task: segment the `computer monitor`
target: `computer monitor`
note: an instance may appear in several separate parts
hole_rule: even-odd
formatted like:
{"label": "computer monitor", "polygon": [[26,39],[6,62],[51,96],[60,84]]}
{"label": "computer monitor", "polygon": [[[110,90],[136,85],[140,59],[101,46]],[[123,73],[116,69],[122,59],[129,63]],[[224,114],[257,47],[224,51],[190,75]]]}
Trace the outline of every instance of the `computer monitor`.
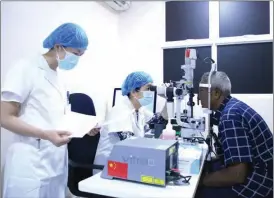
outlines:
{"label": "computer monitor", "polygon": [[[113,100],[112,106],[116,106],[115,105],[120,103],[123,99],[121,88],[114,88],[113,99]],[[153,103],[152,103],[149,105],[145,107],[147,109],[153,113],[157,112],[156,111],[157,97],[156,91],[155,93],[154,91]]]}

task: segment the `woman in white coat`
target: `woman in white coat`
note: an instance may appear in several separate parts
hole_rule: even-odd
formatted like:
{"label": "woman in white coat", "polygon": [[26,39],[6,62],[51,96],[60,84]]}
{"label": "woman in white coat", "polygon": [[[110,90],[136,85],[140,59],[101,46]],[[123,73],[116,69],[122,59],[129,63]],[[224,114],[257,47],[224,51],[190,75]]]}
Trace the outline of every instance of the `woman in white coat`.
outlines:
{"label": "woman in white coat", "polygon": [[[141,107],[146,106],[153,102],[154,93],[149,90],[151,85],[153,81],[150,75],[144,72],[133,72],[127,76],[122,86],[122,94],[124,97],[122,102],[117,105],[113,107],[107,115],[105,122],[106,125],[101,128],[99,141],[95,159],[93,164],[100,165],[105,165],[107,159],[113,147],[116,143],[132,136],[137,137],[144,137],[144,128],[147,123],[153,118],[154,114],[146,109]],[[167,120],[167,110],[165,105],[159,118],[163,118]],[[100,171],[98,170],[94,170],[94,174]]]}
{"label": "woman in white coat", "polygon": [[60,26],[51,33],[43,42],[43,47],[50,49],[47,53],[29,60],[24,60],[17,63],[8,73],[1,91],[1,126],[14,133],[16,138],[13,144],[9,147],[5,164],[4,177],[3,198],[64,198],[67,182],[67,150],[66,145],[69,141],[69,132],[55,130],[59,120],[66,113],[68,101],[67,94],[59,77],[57,67],[65,70],[69,70],[75,67],[79,59],[84,53],[88,45],[88,39],[84,30],[78,25],[71,23],[67,23]]}

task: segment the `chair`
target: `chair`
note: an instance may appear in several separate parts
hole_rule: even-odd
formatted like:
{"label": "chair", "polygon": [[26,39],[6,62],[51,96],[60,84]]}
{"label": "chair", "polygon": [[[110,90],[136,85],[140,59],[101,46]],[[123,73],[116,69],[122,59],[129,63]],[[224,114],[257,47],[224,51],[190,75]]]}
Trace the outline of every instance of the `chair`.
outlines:
{"label": "chair", "polygon": [[[93,163],[95,156],[100,136],[100,134],[95,135],[97,136],[92,136],[86,135],[82,138],[73,138],[68,145],[69,168],[68,175],[68,187],[71,193],[76,196],[83,197],[94,197],[90,194],[78,190],[78,184],[80,181],[92,176],[93,174],[93,169],[103,169],[103,166],[94,165]],[[95,116],[96,114],[95,108],[93,102],[91,98],[85,94],[81,93],[74,93],[69,96],[69,100],[71,105],[71,110],[78,113]]]}

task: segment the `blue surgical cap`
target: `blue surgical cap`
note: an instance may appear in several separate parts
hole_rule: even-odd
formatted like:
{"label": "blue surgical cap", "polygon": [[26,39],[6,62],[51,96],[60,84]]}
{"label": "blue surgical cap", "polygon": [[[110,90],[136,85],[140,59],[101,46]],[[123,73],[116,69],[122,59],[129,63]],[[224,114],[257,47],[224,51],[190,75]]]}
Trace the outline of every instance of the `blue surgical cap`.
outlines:
{"label": "blue surgical cap", "polygon": [[72,23],[67,23],[63,24],[57,28],[45,39],[43,43],[43,47],[46,48],[50,49],[52,48],[57,44],[61,45],[65,47],[69,47],[79,49],[86,49],[88,45],[88,38],[85,32],[79,25]]}
{"label": "blue surgical cap", "polygon": [[149,83],[152,83],[153,81],[150,75],[144,72],[140,71],[136,72],[134,72],[128,75],[124,82],[122,86],[122,95],[124,96],[129,94],[129,93],[137,88],[139,88]]}

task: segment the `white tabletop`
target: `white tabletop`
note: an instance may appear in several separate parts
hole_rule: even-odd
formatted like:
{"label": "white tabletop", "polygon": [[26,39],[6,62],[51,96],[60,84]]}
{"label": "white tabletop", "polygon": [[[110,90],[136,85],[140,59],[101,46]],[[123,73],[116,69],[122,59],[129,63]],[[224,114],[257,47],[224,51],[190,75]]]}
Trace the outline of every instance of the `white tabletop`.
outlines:
{"label": "white tabletop", "polygon": [[[135,197],[144,198],[165,198],[169,197],[176,198],[193,198],[195,195],[196,189],[198,185],[201,172],[204,164],[204,160],[203,160],[200,171],[199,175],[192,175],[192,177],[189,184],[179,186],[175,185],[168,185],[165,187],[161,187],[132,182],[113,179],[113,180],[101,178],[101,172],[91,177],[79,182],[79,190],[85,192],[95,194],[120,198],[137,198]],[[203,153],[206,154],[206,148]]]}
{"label": "white tabletop", "polygon": [[152,186],[144,184],[118,180],[110,180],[101,178],[101,172],[83,181],[79,182],[79,190],[85,192],[102,195],[121,198],[137,198],[135,197],[144,198],[165,198],[169,197],[174,198],[190,198],[194,197],[199,178],[199,175],[192,176],[191,180],[189,185],[183,186],[173,186],[167,185],[166,187],[162,187]]}

